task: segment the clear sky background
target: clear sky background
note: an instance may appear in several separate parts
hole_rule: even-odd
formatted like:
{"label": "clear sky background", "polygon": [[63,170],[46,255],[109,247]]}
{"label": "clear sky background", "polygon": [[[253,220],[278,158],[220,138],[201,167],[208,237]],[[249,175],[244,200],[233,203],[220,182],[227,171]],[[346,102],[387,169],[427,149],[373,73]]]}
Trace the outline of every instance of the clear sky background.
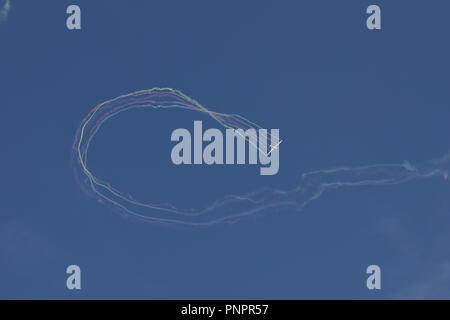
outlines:
{"label": "clear sky background", "polygon": [[[80,121],[96,104],[124,93],[160,86],[178,89],[214,111],[240,114],[266,128],[279,128],[283,143],[280,148],[280,173],[273,177],[260,177],[258,167],[175,167],[170,160],[170,131],[180,127],[190,128],[195,117],[182,112],[131,111],[105,124],[90,150],[90,166],[99,175],[142,200],[170,201],[182,205],[204,205],[227,193],[243,193],[264,185],[286,189],[298,184],[302,172],[345,165],[355,166],[377,163],[400,163],[406,159],[416,163],[441,156],[449,150],[450,85],[449,1],[185,1],[12,1],[8,19],[0,24],[1,186],[0,217],[0,298],[134,298],[157,299],[187,298],[284,299],[313,298],[450,298],[450,197],[450,183],[438,178],[385,187],[364,187],[329,191],[300,212],[278,211],[227,225],[218,225],[206,228],[185,228],[145,223],[125,218],[83,193],[75,178],[71,157],[71,144]],[[365,10],[369,4],[379,4],[382,10],[382,31],[367,31]],[[77,263],[82,269],[82,291],[66,290],[66,266]],[[382,269],[382,291],[366,290],[366,266],[377,263]],[[66,7],[72,3],[82,7],[82,31],[66,30]]]}

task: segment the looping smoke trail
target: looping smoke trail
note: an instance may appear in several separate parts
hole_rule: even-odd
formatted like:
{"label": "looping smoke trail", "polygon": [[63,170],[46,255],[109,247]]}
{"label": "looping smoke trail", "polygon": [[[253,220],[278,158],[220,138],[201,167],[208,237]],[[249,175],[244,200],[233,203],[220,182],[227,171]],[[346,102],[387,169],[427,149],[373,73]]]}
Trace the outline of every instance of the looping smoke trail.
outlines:
{"label": "looping smoke trail", "polygon": [[[210,205],[202,209],[180,209],[171,204],[143,203],[115,188],[109,183],[98,178],[88,169],[88,151],[90,143],[105,121],[125,111],[135,108],[144,108],[165,109],[174,108],[191,110],[207,114],[225,128],[242,129],[260,129],[258,125],[236,114],[226,114],[214,112],[207,109],[199,103],[177,90],[166,88],[154,88],[120,96],[102,103],[93,108],[82,121],[77,131],[73,145],[73,154],[84,183],[88,190],[102,202],[110,205],[126,214],[146,221],[199,226],[205,226],[223,222],[233,222],[241,218],[269,210],[273,211],[287,208],[301,210],[310,202],[318,198],[326,191],[332,189],[370,185],[374,186],[396,184],[418,179],[441,176],[447,179],[450,166],[450,152],[438,159],[429,161],[419,166],[415,166],[407,161],[400,164],[387,164],[371,165],[352,168],[346,167],[315,171],[303,174],[297,187],[288,191],[265,188],[243,195],[228,195],[214,202]],[[253,139],[246,140],[251,144]]]}

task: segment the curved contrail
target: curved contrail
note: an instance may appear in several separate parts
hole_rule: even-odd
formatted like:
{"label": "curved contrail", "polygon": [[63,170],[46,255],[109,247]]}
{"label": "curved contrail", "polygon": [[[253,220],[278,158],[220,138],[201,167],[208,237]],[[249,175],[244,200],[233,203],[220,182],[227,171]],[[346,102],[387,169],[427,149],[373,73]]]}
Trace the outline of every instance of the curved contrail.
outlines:
{"label": "curved contrail", "polygon": [[206,226],[226,222],[231,223],[246,217],[269,211],[277,211],[287,209],[303,210],[309,203],[319,198],[326,191],[345,187],[378,186],[398,184],[416,180],[438,177],[448,180],[450,169],[450,152],[437,159],[413,164],[408,161],[400,163],[363,165],[358,167],[338,167],[305,172],[293,188],[285,190],[280,189],[262,188],[242,195],[225,195],[214,201],[207,201],[204,206],[197,208],[179,208],[173,203],[149,202],[139,201],[131,195],[116,188],[110,183],[96,176],[88,165],[88,150],[91,142],[104,123],[113,117],[118,116],[123,112],[135,108],[151,108],[155,110],[181,109],[199,112],[209,115],[223,127],[237,129],[262,128],[256,124],[236,114],[225,114],[209,110],[195,100],[177,90],[169,88],[154,88],[122,95],[99,104],[91,110],[81,123],[76,133],[72,148],[76,172],[83,189],[102,203],[119,211],[127,216],[132,216],[143,221],[196,226]]}

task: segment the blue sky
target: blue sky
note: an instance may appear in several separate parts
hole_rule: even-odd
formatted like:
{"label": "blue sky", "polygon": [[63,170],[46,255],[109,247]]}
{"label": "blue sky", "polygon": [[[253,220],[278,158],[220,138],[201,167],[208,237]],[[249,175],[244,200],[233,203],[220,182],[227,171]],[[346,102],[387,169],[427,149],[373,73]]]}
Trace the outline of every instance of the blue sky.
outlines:
{"label": "blue sky", "polygon": [[[191,127],[193,119],[184,113],[160,114],[132,111],[106,124],[92,147],[90,166],[114,183],[145,199],[200,206],[228,193],[243,193],[262,186],[285,188],[296,186],[302,173],[325,168],[383,163],[420,162],[441,156],[449,150],[450,50],[446,12],[450,9],[447,2],[403,1],[388,2],[370,1],[188,1],[140,2],[85,1],[31,2],[12,0],[8,19],[0,24],[0,94],[2,98],[2,200],[0,204],[0,298],[137,298],[141,299],[206,298],[298,299],[303,298],[449,298],[450,254],[448,247],[450,218],[449,183],[439,178],[392,186],[340,189],[328,192],[301,212],[280,210],[234,223],[206,228],[188,228],[145,223],[123,217],[84,194],[75,179],[70,147],[80,121],[96,104],[119,95],[156,86],[177,88],[214,111],[239,114],[267,128],[279,128],[283,143],[280,149],[280,172],[275,176],[261,178],[256,167],[206,168],[175,168],[170,161],[170,132],[177,127]],[[72,263],[82,267],[82,291],[67,291],[65,268]],[[382,291],[367,291],[365,270],[370,263],[382,267]],[[382,11],[382,31],[365,29],[366,9],[369,4],[379,4]],[[66,7],[72,3],[82,7],[82,31],[66,30]]]}

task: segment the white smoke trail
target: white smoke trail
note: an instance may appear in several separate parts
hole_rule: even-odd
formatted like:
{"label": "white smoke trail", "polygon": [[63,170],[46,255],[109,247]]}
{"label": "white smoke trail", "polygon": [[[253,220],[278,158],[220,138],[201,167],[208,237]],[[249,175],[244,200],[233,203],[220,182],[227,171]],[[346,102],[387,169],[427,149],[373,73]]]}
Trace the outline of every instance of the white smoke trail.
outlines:
{"label": "white smoke trail", "polygon": [[11,2],[10,0],[6,0],[3,6],[0,10],[0,22],[3,22],[7,20],[9,13],[9,12],[11,8]]}

